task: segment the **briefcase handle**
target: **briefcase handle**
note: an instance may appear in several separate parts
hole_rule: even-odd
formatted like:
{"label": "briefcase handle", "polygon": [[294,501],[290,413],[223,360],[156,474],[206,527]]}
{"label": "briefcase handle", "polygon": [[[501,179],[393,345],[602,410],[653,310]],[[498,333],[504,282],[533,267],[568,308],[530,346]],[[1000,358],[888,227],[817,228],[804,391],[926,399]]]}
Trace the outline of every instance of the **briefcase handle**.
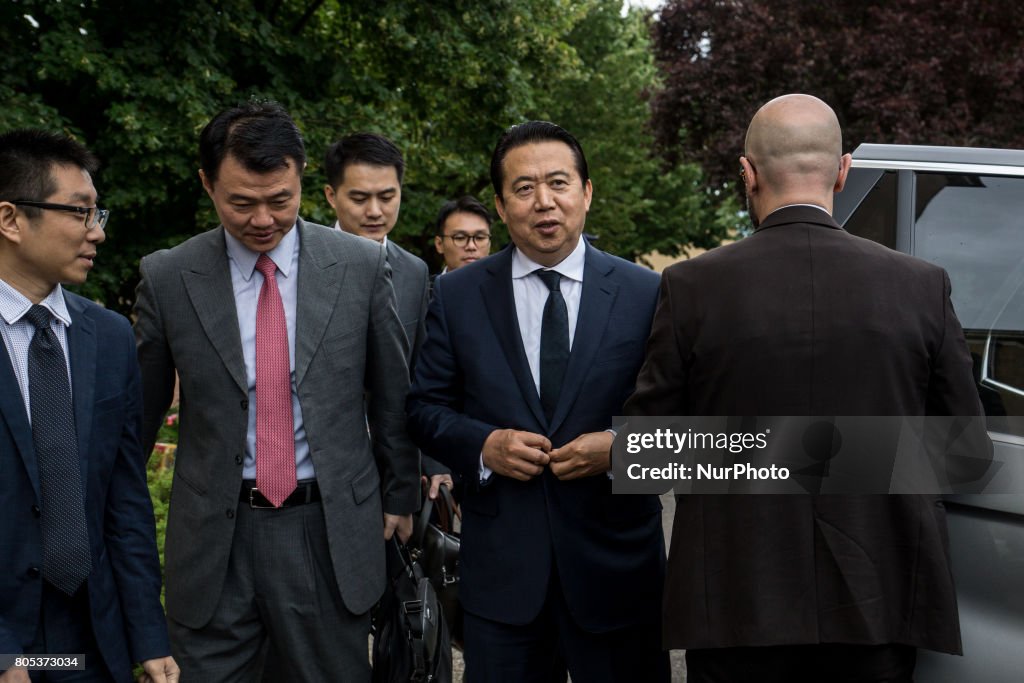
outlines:
{"label": "briefcase handle", "polygon": [[438,527],[447,534],[454,534],[453,516],[461,521],[462,517],[461,512],[455,502],[449,487],[443,484],[439,488],[440,495],[437,503],[425,495],[423,504],[415,523],[410,543],[413,547],[422,548],[425,534],[430,521],[432,511],[436,503],[438,515]]}

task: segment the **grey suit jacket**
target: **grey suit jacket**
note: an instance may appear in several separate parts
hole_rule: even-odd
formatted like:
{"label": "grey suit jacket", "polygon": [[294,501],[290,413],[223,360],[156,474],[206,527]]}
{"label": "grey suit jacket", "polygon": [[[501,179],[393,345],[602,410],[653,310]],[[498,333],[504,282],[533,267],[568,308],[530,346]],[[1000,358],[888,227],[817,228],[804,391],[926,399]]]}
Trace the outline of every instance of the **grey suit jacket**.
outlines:
{"label": "grey suit jacket", "polygon": [[[419,500],[417,452],[406,437],[404,401],[408,389],[407,342],[401,328],[383,250],[374,242],[298,220],[300,243],[295,350],[295,381],[311,455],[322,494],[330,554],[338,586],[347,608],[354,613],[366,612],[382,594],[385,583],[382,511],[402,515],[416,510]],[[190,628],[199,628],[210,621],[224,585],[242,476],[247,423],[247,383],[223,227],[193,237],[174,249],[157,252],[143,259],[136,303],[136,336],[144,390],[144,446],[150,447],[173,394],[175,370],[180,378],[180,431],[165,548],[166,604],[169,617]]]}
{"label": "grey suit jacket", "polygon": [[424,261],[398,245],[393,240],[388,240],[386,250],[386,259],[392,270],[392,283],[396,294],[398,313],[409,343],[409,356],[410,366],[424,337],[425,321],[429,300],[429,270]]}
{"label": "grey suit jacket", "polygon": [[[392,280],[396,295],[399,315],[409,343],[409,364],[412,369],[419,348],[425,338],[425,324],[430,292],[429,270],[425,262],[388,239],[386,251],[386,258],[392,270]],[[424,475],[450,474],[450,470],[437,461],[425,455],[420,455]]]}

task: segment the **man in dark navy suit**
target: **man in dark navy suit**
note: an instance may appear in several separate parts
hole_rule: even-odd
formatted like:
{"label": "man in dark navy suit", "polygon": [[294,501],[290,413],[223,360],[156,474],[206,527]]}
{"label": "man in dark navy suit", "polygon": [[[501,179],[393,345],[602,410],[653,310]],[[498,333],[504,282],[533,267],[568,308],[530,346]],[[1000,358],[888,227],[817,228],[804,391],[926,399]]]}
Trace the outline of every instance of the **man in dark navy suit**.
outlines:
{"label": "man in dark navy suit", "polygon": [[39,131],[22,130],[0,135],[0,473],[0,507],[4,514],[0,540],[0,654],[84,655],[84,670],[36,672],[14,667],[0,674],[2,683],[37,681],[130,681],[133,662],[143,662],[145,681],[178,681],[178,668],[171,656],[160,596],[161,580],[152,507],[146,484],[146,457],[140,445],[141,395],[133,335],[128,320],[64,289],[61,284],[82,284],[105,237],[106,210],[97,208],[97,194],[91,178],[97,161],[84,147],[68,138]]}
{"label": "man in dark navy suit", "polygon": [[465,609],[466,681],[565,681],[566,670],[578,681],[668,681],[668,658],[660,648],[659,613],[665,559],[660,509],[657,496],[613,496],[608,474],[612,421],[631,392],[642,360],[657,295],[658,278],[653,272],[590,247],[581,237],[592,194],[585,156],[574,136],[552,123],[535,121],[508,128],[494,151],[490,168],[497,212],[508,227],[513,244],[502,252],[437,278],[409,401],[409,430],[422,450],[452,468],[467,483],[463,505],[460,598]]}

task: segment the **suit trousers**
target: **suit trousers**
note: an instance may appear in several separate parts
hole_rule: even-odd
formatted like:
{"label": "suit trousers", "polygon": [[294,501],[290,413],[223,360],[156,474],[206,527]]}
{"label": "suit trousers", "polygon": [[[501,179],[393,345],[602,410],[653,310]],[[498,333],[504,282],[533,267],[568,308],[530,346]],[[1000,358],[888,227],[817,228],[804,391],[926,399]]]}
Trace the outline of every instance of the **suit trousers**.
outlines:
{"label": "suit trousers", "polygon": [[44,581],[42,588],[42,600],[40,618],[33,643],[23,651],[27,655],[83,655],[85,662],[85,670],[65,671],[29,671],[30,678],[33,683],[108,683],[114,680],[100,654],[92,631],[87,590],[87,583],[83,583],[74,595],[68,596]]}
{"label": "suit trousers", "polygon": [[823,680],[832,683],[912,683],[916,659],[916,648],[897,644],[884,645],[814,644],[807,645],[757,647],[740,647],[687,650],[687,683],[818,683]]}
{"label": "suit trousers", "polygon": [[329,554],[325,519],[320,502],[277,509],[253,509],[245,502],[238,504],[235,529],[224,589],[211,621],[201,629],[191,629],[168,619],[173,654],[182,671],[182,680],[192,683],[254,683],[261,680],[266,650],[271,643],[277,655],[280,683],[336,681],[370,682],[368,650],[369,614],[353,615],[344,607]]}
{"label": "suit trousers", "polygon": [[641,625],[600,633],[587,632],[576,624],[564,599],[557,573],[553,568],[546,599],[539,616],[530,624],[514,625],[492,621],[466,612],[464,616],[466,683],[565,683],[567,670],[573,681],[592,683],[668,683],[670,676],[669,654],[661,649],[659,624]]}

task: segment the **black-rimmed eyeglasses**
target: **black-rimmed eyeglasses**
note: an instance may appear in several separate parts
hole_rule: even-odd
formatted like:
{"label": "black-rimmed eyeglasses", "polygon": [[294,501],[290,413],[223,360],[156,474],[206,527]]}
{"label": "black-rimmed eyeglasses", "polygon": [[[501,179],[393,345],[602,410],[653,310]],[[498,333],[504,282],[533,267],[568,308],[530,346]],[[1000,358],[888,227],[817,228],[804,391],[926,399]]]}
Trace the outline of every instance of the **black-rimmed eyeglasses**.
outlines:
{"label": "black-rimmed eyeglasses", "polygon": [[471,240],[476,247],[483,247],[489,245],[491,237],[490,233],[480,233],[471,235],[464,233],[457,233],[452,235],[443,235],[442,237],[449,238],[458,248],[465,248],[468,244]]}
{"label": "black-rimmed eyeglasses", "polygon": [[109,217],[109,210],[100,208],[96,206],[90,207],[85,207],[27,200],[15,200],[10,203],[20,206],[27,206],[41,209],[63,211],[76,213],[84,217],[84,225],[88,231],[97,226],[100,230],[104,230]]}

